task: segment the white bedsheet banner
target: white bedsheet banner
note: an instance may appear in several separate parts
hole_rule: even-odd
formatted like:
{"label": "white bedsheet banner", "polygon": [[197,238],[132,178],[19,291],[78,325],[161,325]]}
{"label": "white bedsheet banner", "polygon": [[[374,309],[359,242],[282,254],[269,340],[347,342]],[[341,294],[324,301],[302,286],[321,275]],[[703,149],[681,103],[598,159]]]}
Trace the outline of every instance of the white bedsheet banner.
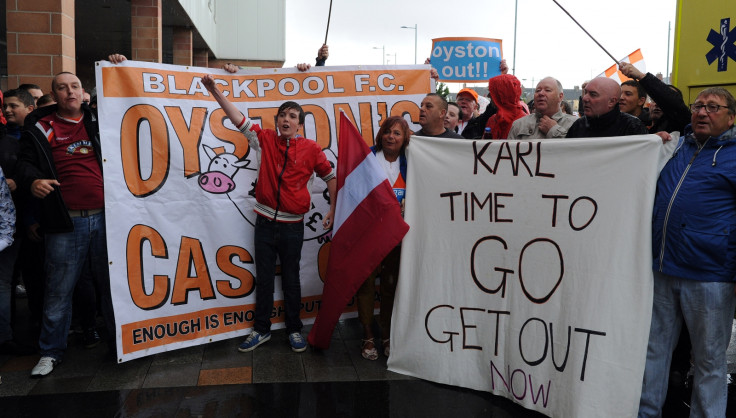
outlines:
{"label": "white bedsheet banner", "polygon": [[[256,175],[256,158],[249,153],[247,139],[234,128],[200,82],[203,73],[212,73],[221,89],[241,111],[263,127],[274,128],[278,106],[289,99],[300,103],[307,115],[303,135],[318,142],[332,163],[336,162],[339,111],[344,111],[355,123],[370,146],[383,119],[396,115],[418,122],[420,100],[433,89],[427,66],[361,67],[317,67],[303,73],[290,69],[242,70],[232,75],[222,70],[127,61],[120,65],[98,62],[97,70],[99,114],[103,159],[108,249],[112,295],[116,318],[118,358],[123,361],[170,350],[247,334],[253,323],[255,298],[253,231],[254,220],[252,192]],[[305,215],[303,252],[301,257],[302,319],[311,324],[319,308],[330,240],[320,221],[329,208],[325,183],[316,177],[312,190],[312,209]],[[277,276],[273,318],[274,328],[284,327],[281,285]]]}
{"label": "white bedsheet banner", "polygon": [[536,141],[459,141],[413,137],[408,152],[409,168],[405,217],[411,228],[403,242],[401,269],[392,324],[392,353],[388,364],[390,370],[442,383],[491,392],[553,417],[636,416],[641,387],[652,304],[651,214],[657,175],[676,145],[676,140],[664,145],[658,136],[646,136]]}

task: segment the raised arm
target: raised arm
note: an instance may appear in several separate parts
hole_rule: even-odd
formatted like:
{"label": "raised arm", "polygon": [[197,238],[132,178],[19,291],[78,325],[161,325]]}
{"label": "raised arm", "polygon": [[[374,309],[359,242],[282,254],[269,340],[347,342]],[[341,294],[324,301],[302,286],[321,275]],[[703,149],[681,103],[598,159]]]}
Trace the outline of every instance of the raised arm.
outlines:
{"label": "raised arm", "polygon": [[681,94],[666,84],[650,73],[643,73],[631,64],[622,62],[618,65],[621,72],[628,77],[638,80],[641,85],[654,102],[661,108],[663,113],[667,116],[675,127],[681,132],[688,123],[690,123],[691,115],[690,109],[684,101]]}
{"label": "raised arm", "polygon": [[216,86],[216,84],[213,78],[210,74],[203,75],[202,81],[205,87],[216,100],[233,124],[238,127],[245,117],[224,95]]}
{"label": "raised arm", "polygon": [[500,62],[499,66],[499,70],[501,73],[502,74],[507,74],[509,69],[509,68],[505,59],[502,59]]}
{"label": "raised arm", "polygon": [[316,62],[315,66],[324,66],[327,59],[329,55],[329,51],[328,46],[329,45],[323,44],[318,51]]}

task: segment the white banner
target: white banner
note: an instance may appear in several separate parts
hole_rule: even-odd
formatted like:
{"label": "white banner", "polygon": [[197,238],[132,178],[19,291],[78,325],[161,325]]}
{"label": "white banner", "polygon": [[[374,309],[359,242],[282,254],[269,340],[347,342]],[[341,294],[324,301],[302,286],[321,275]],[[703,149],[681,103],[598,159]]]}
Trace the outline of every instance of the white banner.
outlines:
{"label": "white banner", "polygon": [[405,217],[411,228],[403,242],[401,268],[392,325],[392,348],[388,369],[437,382],[491,392],[553,417],[635,416],[638,408],[649,329],[652,301],[651,215],[657,176],[678,141],[663,145],[659,137],[652,135],[608,138],[531,141],[459,141],[414,137],[408,150],[408,172]]}
{"label": "white banner", "polygon": [[[401,114],[416,130],[421,99],[433,89],[427,66],[365,67],[317,67],[304,74],[293,69],[243,70],[233,75],[220,70],[127,61],[120,65],[97,62],[98,101],[104,172],[108,250],[119,360],[124,361],[164,351],[244,335],[252,328],[255,304],[253,229],[253,192],[257,163],[249,152],[247,140],[237,131],[201,83],[201,75],[211,73],[227,96],[243,113],[265,128],[274,128],[278,105],[290,99],[301,104],[307,114],[303,135],[319,143],[334,166],[337,152],[337,117],[342,109],[355,122],[369,146],[385,117]],[[318,312],[330,240],[320,223],[329,206],[325,183],[316,178],[312,190],[313,209],[305,215],[305,239],[301,261],[302,317],[309,324]],[[273,316],[274,328],[284,327],[281,286],[277,277]]]}

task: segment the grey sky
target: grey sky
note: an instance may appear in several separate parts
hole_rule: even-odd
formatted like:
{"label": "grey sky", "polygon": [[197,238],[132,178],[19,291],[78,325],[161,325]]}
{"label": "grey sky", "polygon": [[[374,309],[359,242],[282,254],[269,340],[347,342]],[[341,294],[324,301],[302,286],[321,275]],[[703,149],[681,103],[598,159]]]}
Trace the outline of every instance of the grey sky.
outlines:
{"label": "grey sky", "polygon": [[[513,68],[514,12],[515,1],[509,0],[486,0],[458,2],[430,0],[373,0],[369,1],[333,0],[332,13],[328,39],[330,50],[328,65],[378,65],[382,63],[381,48],[385,47],[387,64],[414,64],[414,30],[400,27],[418,25],[417,50],[417,63],[421,64],[430,55],[432,38],[452,36],[470,36],[503,39],[504,57]],[[545,76],[557,77],[566,89],[578,85],[608,68],[614,62],[551,0],[518,0],[518,15],[515,75],[529,88]],[[674,41],[676,0],[558,0],[617,60],[641,47],[648,72],[667,72],[668,22],[672,22],[671,45]],[[317,50],[324,40],[330,0],[286,0],[286,66],[293,66],[300,62],[314,63]],[[459,91],[460,84],[450,84],[451,91]],[[670,61],[673,53],[670,45]]]}

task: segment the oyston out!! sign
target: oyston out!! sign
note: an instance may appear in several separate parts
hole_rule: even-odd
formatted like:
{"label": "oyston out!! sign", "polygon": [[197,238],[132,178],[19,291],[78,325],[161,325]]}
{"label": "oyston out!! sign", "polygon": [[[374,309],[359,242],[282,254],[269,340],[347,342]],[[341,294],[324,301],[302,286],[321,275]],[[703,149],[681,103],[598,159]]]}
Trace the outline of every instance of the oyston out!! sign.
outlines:
{"label": "oyston out!! sign", "polygon": [[440,81],[449,82],[471,82],[486,81],[490,78],[501,74],[499,68],[500,63],[503,57],[502,52],[502,41],[498,39],[467,37],[448,37],[433,39],[433,43],[430,63],[437,71],[440,77]]}

